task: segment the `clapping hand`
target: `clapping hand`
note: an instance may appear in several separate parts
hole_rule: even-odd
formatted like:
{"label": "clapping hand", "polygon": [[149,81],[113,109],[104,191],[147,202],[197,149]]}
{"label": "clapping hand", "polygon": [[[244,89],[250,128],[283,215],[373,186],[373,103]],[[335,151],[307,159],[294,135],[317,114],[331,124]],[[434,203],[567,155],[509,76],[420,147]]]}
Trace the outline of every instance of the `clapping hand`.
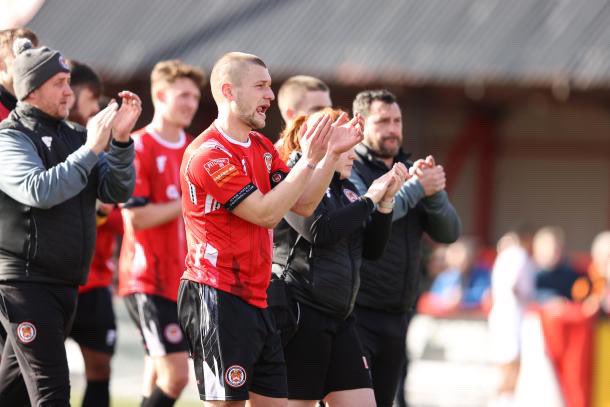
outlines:
{"label": "clapping hand", "polygon": [[332,125],[332,134],[329,142],[328,151],[334,154],[339,155],[349,150],[362,141],[363,137],[362,128],[363,130],[363,119],[358,113],[349,121],[347,113],[342,113]]}
{"label": "clapping hand", "polygon": [[419,181],[423,188],[426,196],[430,196],[445,189],[446,185],[446,177],[444,169],[441,165],[436,165],[434,157],[430,155],[424,160],[420,159],[415,162],[408,172]]}
{"label": "clapping hand", "polygon": [[135,125],[142,111],[141,101],[137,94],[128,91],[122,91],[117,95],[122,98],[121,106],[118,110],[112,125],[112,133],[113,137],[116,141],[123,142],[129,141],[129,136]]}
{"label": "clapping hand", "polygon": [[302,153],[304,158],[310,163],[315,165],[323,158],[327,151],[329,140],[332,132],[330,115],[322,115],[309,129],[306,123],[304,123],[299,130],[299,136]]}

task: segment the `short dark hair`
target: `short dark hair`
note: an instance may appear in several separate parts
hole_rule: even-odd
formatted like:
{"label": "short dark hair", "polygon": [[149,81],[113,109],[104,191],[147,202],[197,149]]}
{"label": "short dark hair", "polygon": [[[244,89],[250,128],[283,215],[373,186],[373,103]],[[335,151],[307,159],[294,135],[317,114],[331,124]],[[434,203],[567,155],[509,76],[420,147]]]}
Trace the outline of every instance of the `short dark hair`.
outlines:
{"label": "short dark hair", "polygon": [[357,113],[364,117],[368,116],[370,107],[374,101],[380,101],[386,104],[390,104],[397,103],[397,100],[394,94],[389,91],[385,89],[379,89],[375,90],[366,90],[361,92],[357,94],[353,102],[353,112],[354,116]]}
{"label": "short dark hair", "polygon": [[100,78],[94,70],[86,64],[73,60],[67,60],[67,63],[71,70],[71,87],[82,86],[88,87],[93,93],[96,98],[102,94],[102,83]]}

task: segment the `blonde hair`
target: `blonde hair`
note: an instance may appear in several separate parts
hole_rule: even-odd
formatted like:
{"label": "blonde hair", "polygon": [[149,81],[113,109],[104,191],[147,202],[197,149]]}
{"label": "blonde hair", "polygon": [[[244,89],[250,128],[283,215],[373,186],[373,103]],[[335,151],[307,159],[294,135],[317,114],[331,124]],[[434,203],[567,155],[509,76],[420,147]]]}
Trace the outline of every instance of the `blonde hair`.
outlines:
{"label": "blonde hair", "polygon": [[281,86],[278,92],[278,106],[281,112],[285,112],[289,107],[296,111],[305,97],[306,92],[313,91],[321,91],[330,92],[329,87],[321,80],[312,76],[302,75],[297,75],[286,80]]}
{"label": "blonde hair", "polygon": [[151,90],[153,98],[156,91],[157,90],[175,82],[177,80],[183,78],[190,79],[199,89],[203,86],[205,79],[204,72],[200,69],[194,66],[186,64],[179,60],[165,60],[157,63],[152,70],[150,78],[151,84]]}

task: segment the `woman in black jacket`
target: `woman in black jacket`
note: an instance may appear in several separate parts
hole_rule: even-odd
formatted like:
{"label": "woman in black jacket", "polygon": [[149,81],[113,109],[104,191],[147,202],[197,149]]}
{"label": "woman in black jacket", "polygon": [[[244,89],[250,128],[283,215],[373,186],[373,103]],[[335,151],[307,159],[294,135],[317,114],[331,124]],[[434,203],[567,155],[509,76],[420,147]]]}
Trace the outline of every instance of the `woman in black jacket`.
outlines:
{"label": "woman in black jacket", "polygon": [[[297,332],[284,349],[287,366],[289,395],[289,406],[314,406],[317,400],[323,400],[331,406],[342,405],[374,406],[375,402],[367,363],[355,329],[354,318],[351,314],[360,282],[359,270],[362,258],[376,259],[382,254],[390,232],[393,197],[409,174],[402,163],[373,183],[365,195],[359,197],[356,187],[348,180],[355,155],[353,149],[341,155],[336,163],[335,174],[325,195],[312,216],[305,218],[290,212],[285,218],[286,222],[278,232],[283,238],[275,240],[273,269],[276,274],[283,274],[293,299],[298,321]],[[336,120],[343,112],[327,109],[307,117],[298,119],[284,133],[284,155],[298,156],[298,130],[303,123],[310,125],[322,114],[328,114]],[[275,253],[289,253],[284,256]]]}

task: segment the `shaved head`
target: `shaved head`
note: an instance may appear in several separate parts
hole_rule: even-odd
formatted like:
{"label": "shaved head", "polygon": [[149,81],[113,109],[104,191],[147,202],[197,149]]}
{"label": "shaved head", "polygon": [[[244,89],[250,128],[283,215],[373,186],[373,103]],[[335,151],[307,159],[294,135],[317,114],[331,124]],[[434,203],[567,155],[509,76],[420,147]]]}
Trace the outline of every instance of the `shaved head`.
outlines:
{"label": "shaved head", "polygon": [[266,64],[258,57],[254,55],[240,52],[231,52],[224,55],[217,61],[212,70],[210,78],[211,89],[214,100],[218,105],[225,99],[222,92],[222,84],[229,83],[238,87],[241,83],[241,80],[247,71],[250,65],[254,64],[267,68]]}
{"label": "shaved head", "polygon": [[302,75],[298,75],[290,78],[285,81],[280,88],[278,94],[278,105],[283,118],[287,122],[300,114],[308,115],[314,112],[331,106],[330,95],[330,88],[321,80],[312,76]]}

